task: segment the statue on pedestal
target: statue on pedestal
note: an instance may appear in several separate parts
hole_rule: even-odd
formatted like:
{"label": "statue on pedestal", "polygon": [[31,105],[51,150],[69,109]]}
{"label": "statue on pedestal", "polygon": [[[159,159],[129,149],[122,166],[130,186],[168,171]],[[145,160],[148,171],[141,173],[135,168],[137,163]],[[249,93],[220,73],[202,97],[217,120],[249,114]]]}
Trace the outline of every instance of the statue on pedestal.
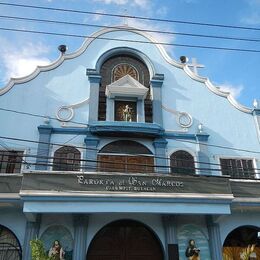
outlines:
{"label": "statue on pedestal", "polygon": [[189,239],[189,244],[185,252],[185,254],[187,258],[187,259],[192,260],[200,260],[200,255],[199,257],[200,251],[201,250],[197,248],[195,242],[195,240],[191,239],[190,241]]}

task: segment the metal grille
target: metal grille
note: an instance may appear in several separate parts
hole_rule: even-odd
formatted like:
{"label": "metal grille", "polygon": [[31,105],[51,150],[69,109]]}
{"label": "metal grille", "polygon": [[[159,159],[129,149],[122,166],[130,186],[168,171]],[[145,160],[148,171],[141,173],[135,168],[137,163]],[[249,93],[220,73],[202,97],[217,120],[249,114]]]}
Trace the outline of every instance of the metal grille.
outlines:
{"label": "metal grille", "polygon": [[20,245],[17,239],[13,233],[8,229],[2,226],[0,226],[0,260],[21,260],[22,258],[22,253]]}

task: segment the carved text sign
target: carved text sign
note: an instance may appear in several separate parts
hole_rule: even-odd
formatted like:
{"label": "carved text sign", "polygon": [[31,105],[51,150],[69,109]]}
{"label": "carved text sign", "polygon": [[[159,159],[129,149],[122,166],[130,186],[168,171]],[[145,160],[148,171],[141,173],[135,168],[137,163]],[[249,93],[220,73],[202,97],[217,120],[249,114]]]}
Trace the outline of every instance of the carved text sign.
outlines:
{"label": "carved text sign", "polygon": [[91,176],[84,174],[80,175],[77,175],[77,183],[89,187],[86,189],[93,189],[95,186],[97,190],[108,191],[131,192],[177,192],[184,188],[184,181],[176,180],[168,177],[147,176],[111,175],[97,175]]}

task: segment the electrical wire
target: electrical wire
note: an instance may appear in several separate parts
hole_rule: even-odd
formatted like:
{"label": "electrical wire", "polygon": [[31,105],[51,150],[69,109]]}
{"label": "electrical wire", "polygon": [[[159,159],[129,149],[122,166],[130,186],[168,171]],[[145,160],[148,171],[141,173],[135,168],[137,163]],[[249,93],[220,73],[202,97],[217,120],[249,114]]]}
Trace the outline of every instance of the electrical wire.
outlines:
{"label": "electrical wire", "polygon": [[[116,26],[110,26],[93,24],[85,23],[80,23],[63,21],[55,20],[33,18],[14,16],[0,15],[0,18],[16,20],[22,21],[37,22],[45,23],[60,24],[64,25],[81,26],[98,28],[105,29],[103,28],[110,29],[119,29],[122,27]],[[186,36],[193,37],[212,38],[215,39],[234,40],[238,41],[259,42],[260,42],[260,39],[244,38],[238,37],[234,37],[219,35],[194,34],[194,33],[173,32],[171,31],[153,30],[134,28],[135,31],[153,33],[161,34],[174,35]],[[129,30],[130,31],[131,29],[124,28],[126,29],[123,29],[127,31]]]}
{"label": "electrical wire", "polygon": [[[260,151],[255,151],[247,149],[237,148],[220,145],[205,143],[200,143],[200,145],[218,148],[231,150],[236,151],[246,152],[251,153],[260,154]],[[12,112],[14,113],[32,116],[44,118],[46,118],[46,116],[34,114],[35,113],[22,112],[15,110],[14,110],[3,108],[0,107],[0,111]],[[60,146],[62,146],[62,144],[54,143],[49,143],[37,141],[31,141],[33,140],[14,138],[10,137],[0,136],[0,138],[12,140],[30,142],[46,144],[50,144]],[[177,137],[173,139],[177,140],[175,141],[185,142],[198,145],[198,143],[194,141],[186,140]],[[75,146],[76,148],[94,150],[99,150],[95,148],[88,148],[81,146]],[[84,124],[79,122],[78,124],[79,124],[85,125]],[[59,120],[55,118],[54,118],[52,119]],[[85,124],[87,127],[88,125],[89,124]]]}
{"label": "electrical wire", "polygon": [[97,12],[80,10],[72,9],[58,8],[35,5],[18,4],[14,3],[0,2],[0,5],[19,7],[26,8],[38,9],[51,11],[55,11],[66,12],[82,14],[97,15],[103,16],[114,17],[130,19],[136,19],[140,20],[153,21],[169,23],[177,23],[181,24],[194,25],[210,27],[216,27],[223,28],[236,29],[251,30],[255,30],[259,32],[260,28],[256,27],[252,27],[240,26],[232,25],[220,24],[208,23],[189,21],[180,20],[164,19],[148,17],[140,16],[125,15],[108,13],[102,12]]}
{"label": "electrical wire", "polygon": [[107,37],[86,36],[86,35],[73,34],[63,33],[51,32],[32,30],[20,29],[12,28],[0,27],[0,30],[16,32],[40,34],[59,36],[72,37],[80,38],[93,39],[106,40],[120,42],[140,43],[143,44],[161,45],[168,46],[183,47],[192,48],[207,49],[214,50],[233,51],[244,52],[255,53],[259,53],[260,51],[260,50],[254,49],[235,48],[223,47],[211,46],[201,45],[181,44],[174,43],[160,42],[155,42],[138,40],[122,39],[118,39]]}

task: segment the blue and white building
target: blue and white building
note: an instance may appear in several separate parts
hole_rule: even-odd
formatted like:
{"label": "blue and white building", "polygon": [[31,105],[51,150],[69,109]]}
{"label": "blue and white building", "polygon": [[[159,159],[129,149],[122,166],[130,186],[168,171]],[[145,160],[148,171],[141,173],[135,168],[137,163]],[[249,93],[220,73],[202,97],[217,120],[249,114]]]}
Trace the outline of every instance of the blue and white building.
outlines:
{"label": "blue and white building", "polygon": [[208,80],[196,74],[185,61],[181,62],[173,60],[151,36],[134,28],[123,26],[99,31],[84,42],[80,49],[73,53],[67,53],[64,45],[59,59],[47,66],[40,66],[29,76],[12,79],[0,92],[0,247],[0,259],[30,259],[30,239],[41,238],[48,252],[55,240],[59,240],[65,253],[64,258],[77,260],[108,259],[114,260],[139,259],[146,260],[187,259],[185,252],[191,239],[195,241],[201,260],[240,259],[248,248],[252,259],[260,259],[259,243],[260,213],[260,185],[259,181],[260,155],[260,108],[256,101],[253,109],[240,104],[228,93],[221,91]]}

